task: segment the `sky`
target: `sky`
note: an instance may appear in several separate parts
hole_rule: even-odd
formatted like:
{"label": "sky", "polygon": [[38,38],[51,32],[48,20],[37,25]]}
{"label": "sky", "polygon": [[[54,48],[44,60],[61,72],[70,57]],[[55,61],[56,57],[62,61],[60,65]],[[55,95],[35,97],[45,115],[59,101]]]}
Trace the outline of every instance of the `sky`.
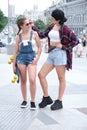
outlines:
{"label": "sky", "polygon": [[9,4],[14,5],[15,5],[15,10],[16,14],[22,14],[23,13],[25,9],[30,10],[32,10],[34,5],[38,4],[36,5],[38,5],[38,9],[39,11],[43,11],[44,10],[50,6],[51,6],[53,0],[5,0],[0,0],[0,8],[3,12],[5,16],[6,15],[7,17],[8,13],[8,1],[9,1]]}

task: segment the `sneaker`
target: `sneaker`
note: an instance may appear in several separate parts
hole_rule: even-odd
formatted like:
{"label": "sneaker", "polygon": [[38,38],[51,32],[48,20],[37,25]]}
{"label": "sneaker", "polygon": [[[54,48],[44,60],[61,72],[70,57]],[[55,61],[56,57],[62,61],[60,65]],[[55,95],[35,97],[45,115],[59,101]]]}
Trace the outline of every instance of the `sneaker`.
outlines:
{"label": "sneaker", "polygon": [[36,108],[35,102],[30,102],[30,108],[31,110],[35,110]]}
{"label": "sneaker", "polygon": [[53,104],[52,106],[51,104],[51,110],[57,110],[63,108],[62,101],[56,100]]}
{"label": "sneaker", "polygon": [[27,106],[27,101],[23,101],[21,105],[21,108],[26,108]]}
{"label": "sneaker", "polygon": [[49,105],[53,103],[53,101],[50,96],[46,97],[43,97],[42,101],[41,102],[40,104],[39,102],[39,107],[42,108],[47,107],[45,106]]}

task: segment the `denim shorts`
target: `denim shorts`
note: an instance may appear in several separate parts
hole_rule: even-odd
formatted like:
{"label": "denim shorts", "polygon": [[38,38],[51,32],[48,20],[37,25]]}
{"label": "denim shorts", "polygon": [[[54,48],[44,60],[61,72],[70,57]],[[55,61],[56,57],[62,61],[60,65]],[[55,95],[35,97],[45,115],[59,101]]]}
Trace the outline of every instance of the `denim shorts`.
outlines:
{"label": "denim shorts", "polygon": [[67,63],[67,58],[66,51],[59,48],[56,48],[51,51],[50,52],[48,55],[47,62],[49,62],[49,63],[57,66],[58,65],[66,65]]}
{"label": "denim shorts", "polygon": [[32,62],[34,59],[36,55],[35,52],[31,52],[33,53],[18,53],[18,55],[17,55],[16,60],[17,64],[20,64],[18,63],[27,65],[31,63],[32,63]]}

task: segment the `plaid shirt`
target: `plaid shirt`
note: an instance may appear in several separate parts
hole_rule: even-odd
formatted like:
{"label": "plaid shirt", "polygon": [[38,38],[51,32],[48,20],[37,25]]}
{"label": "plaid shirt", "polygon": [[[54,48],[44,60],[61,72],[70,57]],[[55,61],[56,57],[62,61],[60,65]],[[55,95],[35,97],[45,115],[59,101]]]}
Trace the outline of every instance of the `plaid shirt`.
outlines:
{"label": "plaid shirt", "polygon": [[[63,24],[60,29],[59,32],[62,45],[62,49],[66,51],[67,55],[67,63],[66,68],[67,70],[72,69],[72,61],[73,47],[79,44],[79,41],[76,35],[75,34],[67,25]],[[52,29],[54,26],[54,24],[52,24],[50,25],[43,31],[41,31],[35,26],[32,27],[33,30],[37,31],[38,34],[41,39],[44,38],[48,37],[46,38],[48,38],[49,51],[50,51],[56,47],[50,46],[50,39],[48,35],[48,34]]]}

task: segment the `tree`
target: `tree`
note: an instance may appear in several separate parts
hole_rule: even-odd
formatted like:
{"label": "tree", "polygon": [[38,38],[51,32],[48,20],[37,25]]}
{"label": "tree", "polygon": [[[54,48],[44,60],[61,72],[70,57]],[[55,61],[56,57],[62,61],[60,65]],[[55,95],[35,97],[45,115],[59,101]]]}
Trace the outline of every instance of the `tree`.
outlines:
{"label": "tree", "polygon": [[51,23],[50,19],[48,22],[47,20],[47,24],[46,22],[45,27],[48,27]]}
{"label": "tree", "polygon": [[39,19],[35,21],[34,22],[35,26],[36,26],[42,31],[48,27],[51,23],[51,21],[49,20],[46,22],[43,21]]}
{"label": "tree", "polygon": [[40,30],[44,30],[45,28],[45,23],[41,20],[39,19],[34,22],[35,26],[37,26]]}
{"label": "tree", "polygon": [[2,11],[0,9],[0,32],[1,32],[8,22],[8,18],[5,16],[4,15]]}

